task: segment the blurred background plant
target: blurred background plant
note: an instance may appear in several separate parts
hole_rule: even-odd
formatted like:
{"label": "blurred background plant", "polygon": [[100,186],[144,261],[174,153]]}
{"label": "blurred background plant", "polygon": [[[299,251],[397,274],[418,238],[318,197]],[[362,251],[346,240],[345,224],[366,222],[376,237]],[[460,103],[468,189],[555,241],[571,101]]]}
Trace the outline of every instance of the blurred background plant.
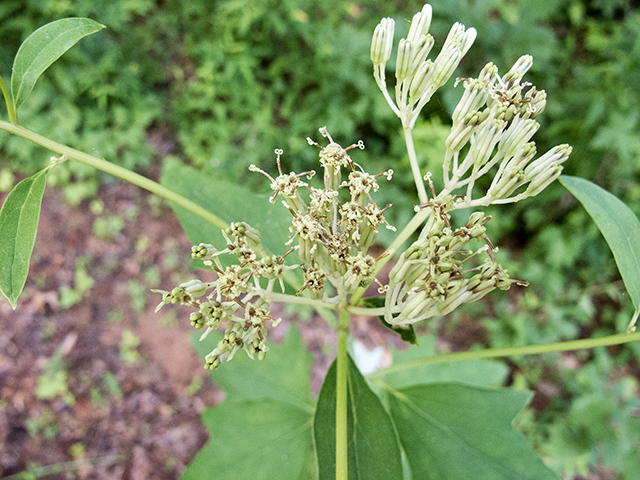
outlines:
{"label": "blurred background plant", "polygon": [[[257,2],[249,0],[206,1],[4,0],[0,6],[0,72],[8,79],[13,56],[26,35],[47,22],[67,16],[86,16],[106,25],[109,30],[82,41],[50,68],[20,112],[20,123],[55,140],[157,178],[164,158],[170,156],[213,175],[263,189],[262,179],[247,172],[250,163],[272,171],[273,148],[284,148],[290,170],[301,171],[315,160],[316,151],[307,147],[305,138],[325,124],[340,143],[364,140],[366,148],[357,159],[372,171],[394,168],[394,182],[380,192],[379,204],[393,203],[388,222],[401,227],[411,216],[415,194],[404,143],[396,120],[373,82],[369,57],[371,33],[382,16],[396,18],[396,38],[406,35],[411,15],[422,7],[422,2],[288,0]],[[547,91],[549,100],[536,141],[540,152],[562,141],[575,148],[564,172],[593,180],[622,199],[636,214],[640,213],[640,11],[626,0],[487,0],[433,1],[432,33],[440,44],[455,20],[478,29],[478,36],[456,76],[473,76],[490,60],[503,71],[525,52],[535,59],[526,79]],[[490,237],[502,248],[503,263],[514,276],[532,283],[523,295],[493,295],[480,305],[470,305],[427,329],[446,338],[465,337],[467,346],[499,347],[540,343],[623,332],[633,312],[609,249],[587,214],[557,182],[535,199],[504,209],[491,209]],[[640,478],[638,443],[640,345],[630,344],[613,349],[509,359],[509,384],[536,391],[531,407],[517,421],[537,449],[563,477]],[[442,87],[426,108],[413,133],[419,160],[438,177],[451,114],[463,88]],[[13,177],[32,174],[47,162],[48,152],[15,136],[0,135],[0,187],[8,191]],[[52,170],[49,181],[61,188],[71,205],[91,200],[111,177],[72,161]]]}

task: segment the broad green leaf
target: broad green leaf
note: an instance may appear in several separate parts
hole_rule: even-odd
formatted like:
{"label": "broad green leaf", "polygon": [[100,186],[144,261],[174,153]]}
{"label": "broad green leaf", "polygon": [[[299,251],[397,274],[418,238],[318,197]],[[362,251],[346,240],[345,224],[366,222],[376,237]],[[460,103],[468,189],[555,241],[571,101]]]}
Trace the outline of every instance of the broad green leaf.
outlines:
{"label": "broad green leaf", "polygon": [[[224,390],[228,400],[234,401],[267,397],[296,405],[303,408],[311,406],[309,377],[312,358],[307,352],[304,344],[295,326],[291,325],[284,341],[279,344],[268,341],[269,351],[263,361],[252,361],[244,351],[237,352],[232,361],[223,364],[216,370],[209,373],[214,383]],[[202,358],[211,351],[222,337],[221,333],[213,332],[201,342],[199,341],[202,331],[197,331],[190,337],[198,354]]]}
{"label": "broad green leaf", "polygon": [[225,401],[221,405],[208,409],[203,413],[202,418],[211,435],[210,440],[187,467],[181,478],[183,480],[200,480],[204,479],[227,480],[249,479],[256,480],[291,479],[314,478],[302,475],[310,472],[309,465],[313,447],[312,438],[312,424],[313,420],[311,412],[276,400],[263,398],[238,402]]}
{"label": "broad green leaf", "polygon": [[[206,175],[196,169],[186,166],[175,160],[167,159],[164,166],[161,183],[168,188],[186,197],[230,223],[244,221],[260,231],[262,242],[273,254],[282,254],[289,248],[285,244],[288,238],[291,215],[278,201],[275,205],[270,203],[266,184],[264,194],[257,194],[241,186]],[[227,246],[218,228],[182,208],[172,204],[173,209],[192,244],[210,243],[221,249]]]}
{"label": "broad green leaf", "polygon": [[[475,359],[452,362],[447,362],[409,368],[384,375],[383,371],[373,374],[388,385],[397,388],[420,384],[428,384],[442,382],[453,382],[484,387],[497,387],[502,385],[508,373],[508,367],[501,361],[489,359]],[[435,355],[435,336],[422,336],[420,340],[420,346],[415,346],[402,350],[393,349],[393,366],[399,366],[404,362]]]}
{"label": "broad green leaf", "polygon": [[[384,326],[400,335],[401,339],[406,342],[413,345],[418,345],[418,339],[414,329],[413,325],[403,325],[401,326],[389,324],[384,318],[384,316],[378,316],[379,319]],[[378,308],[384,306],[385,299],[382,297],[364,297],[361,302],[364,307],[371,308]]]}
{"label": "broad green leaf", "polygon": [[621,201],[613,195],[590,181],[576,177],[561,175],[560,181],[582,204],[593,219],[609,245],[628,292],[637,310],[640,306],[640,223],[634,213]]}
{"label": "broad green leaf", "polygon": [[527,404],[531,397],[530,393],[510,389],[494,390],[449,383],[444,384],[418,385],[389,392],[390,409],[404,450],[407,456],[414,479],[429,480],[458,480],[463,479],[486,480],[557,480],[557,476],[543,464],[523,435],[512,428],[513,417]]}
{"label": "broad green leaf", "polygon": [[106,27],[88,18],[65,18],[44,25],[31,34],[21,45],[15,57],[12,72],[11,89],[16,109],[22,104],[31,92],[39,76],[54,62],[82,38]]}
{"label": "broad green leaf", "polygon": [[[392,421],[378,398],[371,390],[351,359],[349,357],[348,379],[348,479],[380,479],[391,480],[402,479],[403,475],[400,451]],[[336,478],[335,466],[336,438],[336,361],[334,361],[327,374],[320,392],[314,423],[314,435],[319,467],[319,479],[324,480],[332,480]]]}
{"label": "broad green leaf", "polygon": [[29,268],[29,262],[33,251],[38,225],[42,199],[45,187],[47,173],[50,167],[48,167],[17,184],[6,198],[0,212],[0,290],[9,301],[14,309],[17,305],[17,299],[25,286]]}

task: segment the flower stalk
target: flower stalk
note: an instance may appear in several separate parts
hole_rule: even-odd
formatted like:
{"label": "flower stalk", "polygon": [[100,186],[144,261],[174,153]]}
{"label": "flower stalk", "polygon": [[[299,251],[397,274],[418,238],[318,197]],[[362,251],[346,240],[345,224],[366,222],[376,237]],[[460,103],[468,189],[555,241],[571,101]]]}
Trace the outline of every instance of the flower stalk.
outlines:
{"label": "flower stalk", "polygon": [[28,129],[20,125],[0,120],[0,129],[16,135],[66,157],[113,175],[149,191],[174,203],[199,216],[218,228],[223,229],[228,228],[228,223],[194,202],[172,191],[160,184],[141,175],[107,161],[61,144]]}

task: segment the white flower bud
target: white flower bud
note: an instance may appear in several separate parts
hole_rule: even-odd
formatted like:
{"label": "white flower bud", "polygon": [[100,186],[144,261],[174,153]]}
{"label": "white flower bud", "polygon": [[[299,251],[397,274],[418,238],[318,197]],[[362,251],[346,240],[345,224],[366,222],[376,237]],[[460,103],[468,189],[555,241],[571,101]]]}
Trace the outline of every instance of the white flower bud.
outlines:
{"label": "white flower bud", "polygon": [[489,62],[484,66],[479,75],[478,79],[485,82],[492,84],[494,83],[498,75],[498,67],[491,62]]}
{"label": "white flower bud", "polygon": [[410,29],[406,39],[413,43],[417,43],[420,37],[426,34],[429,29],[432,17],[432,8],[430,4],[425,4],[420,12],[415,14],[412,19]]}
{"label": "white flower bud", "polygon": [[416,100],[422,96],[426,92],[428,87],[433,86],[432,78],[433,76],[434,65],[431,60],[427,60],[420,65],[412,80],[410,90],[410,95],[411,99]]}
{"label": "white flower bud", "polygon": [[525,192],[528,196],[534,196],[538,194],[543,190],[551,183],[560,176],[563,168],[559,163],[554,163],[545,171],[537,175],[531,182],[527,188]]}
{"label": "white flower bud", "polygon": [[492,186],[487,193],[487,196],[491,197],[494,199],[499,199],[508,198],[518,187],[524,183],[524,174],[521,169],[514,167],[504,172],[495,186]]}
{"label": "white flower bud", "polygon": [[421,312],[429,308],[429,306],[433,303],[433,299],[429,298],[425,290],[421,290],[410,295],[409,299],[406,303],[397,319],[400,321],[411,320],[420,316]]}
{"label": "white flower bud", "polygon": [[533,179],[544,172],[544,171],[549,169],[555,163],[560,164],[567,160],[573,148],[567,144],[563,144],[552,148],[545,154],[528,165],[525,171],[525,180],[529,182],[535,180]]}
{"label": "white flower bud", "polygon": [[473,44],[477,36],[477,31],[474,27],[467,29],[463,37],[460,48],[463,54],[465,56]]}
{"label": "white flower bud", "polygon": [[509,162],[506,168],[511,168],[516,167],[520,169],[524,169],[527,164],[535,155],[537,151],[535,144],[535,142],[529,142],[520,146],[517,152],[514,156]]}
{"label": "white flower bud", "polygon": [[385,64],[390,59],[393,42],[395,23],[393,19],[386,17],[388,18],[383,18],[374,31],[371,48],[371,59],[374,65],[378,65]]}
{"label": "white flower bud", "polygon": [[511,81],[519,82],[531,67],[533,63],[533,57],[530,55],[523,55],[518,59],[506,75],[501,78],[505,84]]}
{"label": "white flower bud", "polygon": [[469,80],[465,80],[464,85],[465,91],[454,111],[452,117],[454,124],[471,111],[479,110],[486,102],[489,97],[492,84],[480,79],[471,79]]}
{"label": "white flower bud", "polygon": [[448,149],[454,152],[460,151],[465,146],[472,134],[476,131],[478,126],[484,121],[485,121],[489,113],[487,109],[486,111],[480,112],[476,111],[468,113],[457,125],[454,125],[450,134],[445,141],[445,144]]}
{"label": "white flower bud", "polygon": [[418,68],[426,59],[432,48],[434,44],[434,40],[431,35],[427,34],[422,36],[417,42],[412,42],[413,50],[413,57],[411,63],[410,72],[411,74],[415,73]]}
{"label": "white flower bud", "polygon": [[467,285],[468,281],[464,281],[462,285],[458,285],[456,291],[447,297],[445,301],[440,303],[437,310],[439,315],[444,315],[451,312],[463,303],[465,303],[474,295],[468,290]]}
{"label": "white flower bud", "polygon": [[411,74],[410,70],[412,59],[412,46],[411,42],[405,39],[401,39],[398,46],[396,66],[396,77],[398,82],[401,82]]}
{"label": "white flower bud", "polygon": [[529,118],[533,119],[542,113],[546,105],[546,100],[547,96],[544,90],[539,91],[533,86],[525,95],[519,114],[522,118]]}
{"label": "white flower bud", "polygon": [[502,131],[497,129],[496,122],[491,121],[486,123],[477,133],[473,143],[470,148],[469,152],[475,166],[479,167],[483,165],[488,161],[492,154],[496,145],[500,139]]}
{"label": "white flower bud", "polygon": [[511,157],[515,155],[520,148],[530,140],[532,136],[536,133],[540,126],[534,119],[527,119],[525,120],[520,117],[516,117],[508,128],[504,133],[503,137],[498,147],[498,150],[503,153],[506,158]]}
{"label": "white flower bud", "polygon": [[463,53],[457,48],[452,50],[446,55],[442,55],[442,51],[434,61],[435,69],[434,67],[433,81],[437,88],[445,84],[454,72],[463,56]]}

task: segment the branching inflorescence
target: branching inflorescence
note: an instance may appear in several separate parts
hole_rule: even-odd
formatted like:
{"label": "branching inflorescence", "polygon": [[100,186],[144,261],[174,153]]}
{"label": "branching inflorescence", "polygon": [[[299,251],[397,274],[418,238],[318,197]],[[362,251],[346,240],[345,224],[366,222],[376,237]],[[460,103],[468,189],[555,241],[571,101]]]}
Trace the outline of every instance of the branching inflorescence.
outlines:
{"label": "branching inflorescence", "polygon": [[[375,29],[371,49],[375,80],[390,106],[401,120],[419,200],[416,210],[417,226],[405,228],[399,235],[399,245],[423,225],[417,239],[398,259],[389,276],[389,283],[378,290],[386,295],[383,309],[370,309],[371,315],[382,315],[389,324],[401,326],[450,312],[462,304],[476,301],[494,289],[508,290],[512,284],[527,285],[524,281],[512,280],[495,258],[497,249],[488,238],[485,225],[490,218],[480,211],[471,212],[465,225],[455,228],[450,224],[452,210],[515,202],[536,195],[559,176],[572,148],[560,144],[535,160],[536,148],[531,139],[540,126],[535,119],[546,108],[546,93],[521,80],[533,63],[531,55],[522,56],[503,77],[493,63],[486,64],[477,78],[458,78],[465,91],[453,113],[451,133],[446,140],[442,191],[437,194],[430,173],[422,175],[410,134],[423,107],[448,80],[476,38],[476,30],[457,23],[452,28],[438,56],[433,61],[427,58],[435,42],[429,33],[432,11],[428,4],[413,17],[407,38],[400,40],[397,48],[395,102],[387,89],[385,68],[393,48],[394,20],[385,17]],[[392,170],[372,176],[350,158],[348,150],[365,147],[362,141],[345,148],[337,145],[324,127],[319,130],[329,143],[323,147],[308,138],[309,143],[320,148],[320,163],[323,170],[322,188],[308,185],[315,172],[282,173],[281,150],[275,150],[279,175],[274,178],[254,165],[249,168],[268,176],[274,193],[270,200],[273,204],[279,195],[292,216],[288,251],[280,256],[265,252],[258,231],[245,223],[234,223],[225,233],[227,247],[218,251],[212,244],[193,246],[192,257],[202,259],[219,275],[216,281],[208,283],[193,280],[163,293],[159,308],[166,303],[189,305],[198,310],[191,314],[191,325],[208,333],[226,322],[225,336],[205,359],[205,368],[215,369],[241,349],[262,359],[268,349],[266,323],[278,324],[270,315],[270,302],[308,299],[308,303],[338,309],[346,307],[352,294],[369,286],[393,249],[374,259],[368,252],[384,223],[384,211],[391,206],[378,207],[371,194],[379,189],[377,180],[381,175],[391,180]],[[304,281],[295,296],[285,294],[283,279],[286,269],[302,268]],[[478,179],[487,175],[493,179],[483,196],[475,198]],[[237,264],[223,268],[220,255],[235,256]],[[284,259],[297,250],[300,264],[287,265]],[[474,249],[468,248],[471,241],[479,245]],[[283,293],[273,292],[277,283]]]}

